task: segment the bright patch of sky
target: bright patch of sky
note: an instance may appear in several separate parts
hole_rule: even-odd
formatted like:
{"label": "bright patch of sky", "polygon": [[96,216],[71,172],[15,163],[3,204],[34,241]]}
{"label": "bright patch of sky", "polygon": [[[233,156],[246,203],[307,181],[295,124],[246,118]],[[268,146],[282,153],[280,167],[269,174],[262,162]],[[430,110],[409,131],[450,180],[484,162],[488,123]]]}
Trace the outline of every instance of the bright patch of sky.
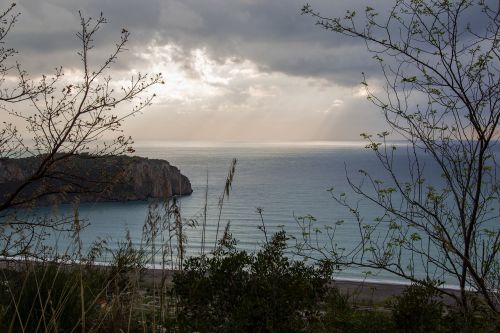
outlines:
{"label": "bright patch of sky", "polygon": [[[102,11],[109,21],[97,34],[91,56],[91,64],[95,66],[108,56],[123,27],[132,33],[128,49],[106,74],[112,76],[114,88],[126,85],[128,78],[139,73],[162,73],[166,83],[152,88],[148,93],[157,95],[153,106],[125,123],[124,130],[138,140],[277,141],[336,140],[358,140],[361,132],[375,133],[387,129],[379,111],[366,100],[366,94],[360,83],[364,71],[373,89],[378,89],[380,76],[377,66],[365,49],[365,45],[319,29],[309,17],[299,15],[302,1],[190,0],[148,0],[139,3],[131,0],[87,1],[65,0],[49,0],[45,1],[25,0],[16,7],[21,14],[6,43],[19,51],[17,58],[34,78],[53,73],[55,67],[63,66],[65,74],[62,84],[77,82],[82,76],[81,63],[76,53],[80,46],[75,35],[79,27],[79,9],[86,16],[96,17]],[[356,0],[349,4],[339,1],[316,0],[313,5],[327,14],[337,14],[353,7],[365,8],[365,0]],[[379,3],[382,10],[392,1],[384,0]]]}

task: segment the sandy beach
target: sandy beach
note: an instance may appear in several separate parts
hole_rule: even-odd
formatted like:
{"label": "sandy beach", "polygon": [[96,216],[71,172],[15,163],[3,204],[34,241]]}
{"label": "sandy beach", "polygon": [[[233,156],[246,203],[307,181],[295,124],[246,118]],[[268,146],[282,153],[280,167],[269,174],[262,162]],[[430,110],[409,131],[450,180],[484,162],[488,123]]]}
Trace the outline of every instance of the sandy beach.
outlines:
{"label": "sandy beach", "polygon": [[[333,278],[330,286],[338,288],[341,293],[349,296],[349,300],[355,304],[367,305],[374,304],[380,304],[394,296],[400,295],[409,284],[402,282],[379,281],[367,280],[362,280],[358,281],[351,279]],[[162,276],[162,270],[149,268],[144,271],[141,276],[141,281],[146,287],[154,284],[158,285],[163,275],[166,279],[167,283],[171,283],[173,277],[177,270],[164,270]],[[453,304],[454,300],[448,296],[444,296],[443,301],[448,304]],[[448,292],[458,294],[459,290],[448,288],[442,288]]]}
{"label": "sandy beach", "polygon": [[[338,289],[343,295],[347,295],[351,303],[361,305],[370,305],[374,304],[381,305],[392,297],[402,294],[404,290],[409,284],[403,281],[399,282],[368,280],[359,280],[351,279],[333,278],[330,284]],[[140,275],[140,285],[145,288],[150,288],[160,285],[163,277],[167,285],[171,284],[175,274],[179,272],[178,270],[154,268],[145,268]],[[7,269],[19,269],[26,264],[43,264],[39,261],[29,260],[10,260],[0,259],[0,268]],[[448,304],[453,304],[454,300],[451,297],[444,295],[443,301]],[[458,290],[450,288],[443,288],[448,292],[458,294]],[[66,269],[70,269],[76,264],[70,264],[61,263]],[[103,269],[109,269],[108,265],[96,265]]]}

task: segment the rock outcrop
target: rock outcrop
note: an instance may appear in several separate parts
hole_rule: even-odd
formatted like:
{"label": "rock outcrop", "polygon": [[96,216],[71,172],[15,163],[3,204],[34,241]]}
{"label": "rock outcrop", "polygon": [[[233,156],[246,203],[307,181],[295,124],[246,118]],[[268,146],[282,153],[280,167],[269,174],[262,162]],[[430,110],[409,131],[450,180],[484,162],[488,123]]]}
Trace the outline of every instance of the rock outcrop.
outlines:
{"label": "rock outcrop", "polygon": [[[86,155],[74,155],[58,160],[59,155],[54,158],[55,161],[44,176],[39,179],[34,179],[24,186],[17,196],[13,204],[47,204],[55,202],[74,202],[121,201],[144,200],[151,198],[166,198],[179,195],[188,195],[193,193],[189,179],[180,173],[179,169],[163,160],[124,156],[105,156],[97,157]],[[26,158],[14,159],[0,159],[0,205],[7,201],[11,195],[36,174],[38,168],[44,160],[44,155]]]}

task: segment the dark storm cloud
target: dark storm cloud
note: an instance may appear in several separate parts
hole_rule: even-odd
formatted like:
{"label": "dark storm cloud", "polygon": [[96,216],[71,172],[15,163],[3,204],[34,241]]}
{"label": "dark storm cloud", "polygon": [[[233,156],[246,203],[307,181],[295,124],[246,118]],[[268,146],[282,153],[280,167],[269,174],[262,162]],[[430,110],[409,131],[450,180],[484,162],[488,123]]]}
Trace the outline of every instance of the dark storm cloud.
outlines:
{"label": "dark storm cloud", "polygon": [[[75,36],[78,26],[78,10],[88,16],[97,17],[101,11],[109,19],[109,23],[100,33],[96,42],[100,47],[110,43],[118,38],[120,29],[125,27],[133,33],[130,47],[139,50],[151,44],[153,40],[158,44],[175,43],[184,53],[177,59],[186,61],[185,67],[189,69],[189,51],[204,47],[212,58],[222,61],[230,57],[252,60],[264,71],[277,71],[293,75],[308,77],[322,77],[342,84],[351,85],[359,82],[361,71],[373,76],[379,73],[361,41],[322,30],[311,17],[299,15],[305,0],[142,0],[46,0],[24,0],[17,9],[23,14],[11,37],[12,45],[30,57],[37,56],[40,60],[37,69],[52,68],[56,65],[48,60],[61,61],[67,65],[70,59],[79,60],[72,55],[78,46]],[[309,0],[312,6],[327,17],[343,16],[346,10],[355,9],[360,13],[368,5],[373,6],[382,13],[387,12],[393,0],[368,1],[360,0],[353,1]],[[127,54],[122,67],[134,66],[132,56]],[[47,62],[43,61],[44,55],[48,55]],[[477,19],[471,15],[471,21]]]}
{"label": "dark storm cloud", "polygon": [[[322,77],[346,84],[354,84],[359,82],[361,72],[373,72],[373,64],[366,60],[368,56],[363,44],[322,30],[316,26],[312,18],[300,15],[300,9],[304,2],[299,0],[286,1],[250,0],[187,0],[147,1],[117,0],[93,1],[59,0],[43,1],[27,0],[21,2],[16,9],[22,14],[8,42],[29,59],[38,58],[37,65],[32,70],[49,70],[60,64],[70,66],[79,59],[75,55],[78,45],[75,35],[78,30],[78,10],[88,16],[97,17],[102,11],[110,23],[101,30],[96,41],[98,51],[108,54],[104,46],[118,39],[120,29],[125,27],[133,33],[130,47],[139,50],[151,44],[153,40],[158,44],[174,43],[187,55],[192,49],[205,48],[210,56],[219,61],[232,57],[251,60],[265,71],[275,71],[306,77]],[[322,1],[310,1],[328,15],[341,15],[351,7],[364,8],[365,2],[355,1],[348,5],[345,1]],[[133,55],[127,54],[122,61],[122,67],[133,66]],[[180,55],[177,59],[184,60],[189,68],[188,57]]]}

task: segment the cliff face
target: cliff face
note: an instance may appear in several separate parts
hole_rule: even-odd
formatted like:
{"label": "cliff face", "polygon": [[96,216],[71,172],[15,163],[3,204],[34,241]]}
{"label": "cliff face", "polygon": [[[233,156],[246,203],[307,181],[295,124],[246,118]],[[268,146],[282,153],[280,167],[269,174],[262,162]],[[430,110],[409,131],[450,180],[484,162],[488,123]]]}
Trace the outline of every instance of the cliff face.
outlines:
{"label": "cliff face", "polygon": [[[20,193],[15,202],[20,204],[27,200],[36,204],[46,204],[56,202],[73,202],[77,200],[81,202],[143,200],[150,198],[166,198],[178,195],[188,195],[192,193],[190,181],[174,166],[170,165],[167,161],[137,157],[117,156],[94,157],[83,155],[75,155],[56,162],[48,169],[47,177],[33,180]],[[6,201],[11,193],[15,191],[34,174],[43,160],[43,156],[16,159],[0,159],[0,204]]]}
{"label": "cliff face", "polygon": [[191,185],[189,180],[186,176],[182,175],[176,167],[171,165],[166,161],[162,160],[133,157],[134,158],[115,157],[115,163],[120,163],[125,166],[122,170],[122,174],[117,174],[118,181],[113,185],[108,197],[112,200],[144,200],[148,198],[165,198],[177,195],[188,195],[192,193]]}

